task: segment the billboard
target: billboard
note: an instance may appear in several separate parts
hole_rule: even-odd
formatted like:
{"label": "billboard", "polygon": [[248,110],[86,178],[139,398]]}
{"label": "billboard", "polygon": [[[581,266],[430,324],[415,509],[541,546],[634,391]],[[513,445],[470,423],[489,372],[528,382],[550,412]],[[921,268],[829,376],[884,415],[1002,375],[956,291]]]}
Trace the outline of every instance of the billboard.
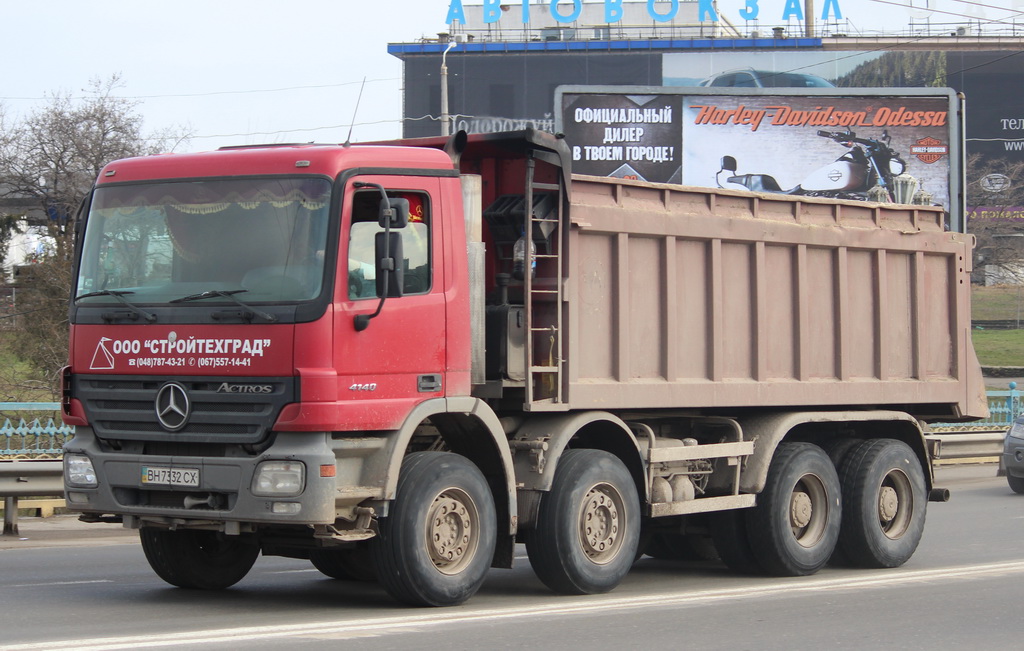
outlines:
{"label": "billboard", "polygon": [[798,195],[907,203],[916,201],[941,206],[951,215],[951,226],[960,230],[962,211],[959,207],[962,134],[957,96],[949,89],[766,89],[565,86],[556,92],[556,125],[573,153],[573,172],[706,187],[716,187]]}

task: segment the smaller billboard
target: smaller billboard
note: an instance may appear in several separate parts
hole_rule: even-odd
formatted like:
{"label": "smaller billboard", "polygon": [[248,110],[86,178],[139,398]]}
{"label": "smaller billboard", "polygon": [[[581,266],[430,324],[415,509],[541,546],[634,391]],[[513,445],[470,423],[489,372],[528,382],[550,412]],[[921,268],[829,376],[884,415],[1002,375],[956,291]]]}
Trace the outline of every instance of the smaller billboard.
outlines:
{"label": "smaller billboard", "polygon": [[949,89],[861,89],[839,88],[742,90],[709,88],[562,86],[556,92],[556,129],[564,134],[573,156],[573,172],[688,185],[829,198],[940,205],[950,214],[950,228],[962,231],[960,200],[962,157],[959,99]]}

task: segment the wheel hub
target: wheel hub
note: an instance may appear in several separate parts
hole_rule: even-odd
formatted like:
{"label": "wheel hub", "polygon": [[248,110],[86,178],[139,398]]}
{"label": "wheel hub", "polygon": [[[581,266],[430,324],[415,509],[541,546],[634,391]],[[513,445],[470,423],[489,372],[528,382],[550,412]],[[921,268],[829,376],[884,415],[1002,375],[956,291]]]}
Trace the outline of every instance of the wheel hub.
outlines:
{"label": "wheel hub", "polygon": [[893,488],[889,486],[884,486],[879,493],[879,516],[882,522],[889,523],[893,521],[899,510],[899,497],[897,491]]}
{"label": "wheel hub", "polygon": [[830,509],[829,500],[823,480],[813,473],[807,473],[797,482],[791,493],[789,514],[792,533],[798,544],[806,548],[811,548],[818,544],[826,532]]}
{"label": "wheel hub", "polygon": [[607,484],[600,484],[590,489],[583,502],[580,520],[580,539],[584,551],[591,560],[597,563],[607,563],[617,554],[622,542],[620,535],[622,525],[621,520],[622,507],[621,500],[614,488]]}
{"label": "wheel hub", "polygon": [[813,512],[812,500],[806,492],[799,491],[793,493],[791,500],[790,516],[791,518],[791,526],[801,529],[805,527],[810,523]]}
{"label": "wheel hub", "polygon": [[477,533],[475,529],[476,509],[470,497],[462,491],[451,489],[440,494],[433,502],[428,512],[427,546],[430,557],[435,567],[443,573],[452,574],[459,572],[472,558],[475,550]]}
{"label": "wheel hub", "polygon": [[899,469],[891,469],[883,479],[879,487],[878,498],[878,509],[879,525],[884,535],[894,541],[906,534],[913,520],[914,502],[914,491],[910,479],[906,473]]}

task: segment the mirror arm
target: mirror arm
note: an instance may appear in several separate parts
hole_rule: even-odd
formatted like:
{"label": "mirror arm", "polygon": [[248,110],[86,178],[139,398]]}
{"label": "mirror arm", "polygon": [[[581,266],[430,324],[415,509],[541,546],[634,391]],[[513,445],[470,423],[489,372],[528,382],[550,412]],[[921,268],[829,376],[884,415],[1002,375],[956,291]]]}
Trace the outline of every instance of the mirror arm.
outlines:
{"label": "mirror arm", "polygon": [[[383,287],[382,295],[375,311],[371,314],[363,314],[355,315],[354,320],[354,329],[358,332],[364,331],[368,327],[370,320],[378,316],[381,312],[387,296],[388,296],[388,282],[391,274],[384,274],[382,283]],[[356,182],[352,185],[357,188],[373,187],[379,190],[384,202],[388,201],[387,193],[383,186],[373,183]],[[390,214],[385,222],[385,239],[389,239],[391,218],[394,212],[392,208],[389,207]],[[389,271],[394,269],[394,258],[389,258],[381,261],[381,269],[387,267]]]}

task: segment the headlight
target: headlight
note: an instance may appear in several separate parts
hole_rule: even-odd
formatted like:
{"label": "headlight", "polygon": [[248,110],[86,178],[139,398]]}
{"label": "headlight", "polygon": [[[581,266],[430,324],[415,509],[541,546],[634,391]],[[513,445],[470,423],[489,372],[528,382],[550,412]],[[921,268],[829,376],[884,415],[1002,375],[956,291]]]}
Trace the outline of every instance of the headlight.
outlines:
{"label": "headlight", "polygon": [[94,488],[98,486],[98,482],[93,465],[89,457],[79,454],[64,454],[64,474],[66,483],[70,486],[86,488]]}
{"label": "headlight", "polygon": [[1024,439],[1024,423],[1019,421],[1015,421],[1009,430],[1006,436],[1018,439]]}
{"label": "headlight", "polygon": [[905,169],[905,163],[900,159],[896,158],[892,158],[889,162],[889,167],[891,175],[897,176],[903,173]]}
{"label": "headlight", "polygon": [[303,463],[294,461],[264,461],[258,465],[252,483],[252,491],[255,496],[280,497],[296,496],[302,493],[304,486],[305,467]]}

